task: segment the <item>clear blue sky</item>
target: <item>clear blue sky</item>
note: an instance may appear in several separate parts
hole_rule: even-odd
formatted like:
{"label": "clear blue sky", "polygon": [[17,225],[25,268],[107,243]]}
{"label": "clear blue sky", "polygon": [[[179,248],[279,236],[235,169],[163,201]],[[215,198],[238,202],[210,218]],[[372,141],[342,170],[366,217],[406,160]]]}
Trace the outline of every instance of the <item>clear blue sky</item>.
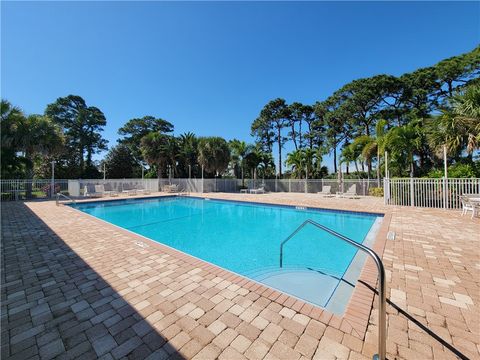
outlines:
{"label": "clear blue sky", "polygon": [[[113,146],[117,138],[117,129],[131,118],[152,115],[166,119],[174,124],[176,135],[190,130],[200,136],[214,135],[251,141],[250,125],[266,102],[277,97],[283,97],[289,102],[313,103],[323,99],[344,84],[354,79],[381,73],[397,75],[473,49],[480,41],[480,3],[415,2],[307,3],[238,2],[234,3],[208,2],[204,3],[122,2],[1,2],[1,96],[29,113],[43,113],[46,105],[58,97],[73,94],[83,96],[88,105],[97,106],[105,113],[108,123],[104,134]],[[331,168],[331,158],[324,160]]]}

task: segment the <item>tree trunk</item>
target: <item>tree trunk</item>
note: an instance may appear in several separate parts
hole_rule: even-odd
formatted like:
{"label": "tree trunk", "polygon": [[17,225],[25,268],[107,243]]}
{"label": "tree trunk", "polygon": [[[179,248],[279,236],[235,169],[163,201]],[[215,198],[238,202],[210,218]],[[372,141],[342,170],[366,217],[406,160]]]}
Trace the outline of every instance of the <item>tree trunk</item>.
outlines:
{"label": "tree trunk", "polygon": [[300,119],[299,124],[299,145],[301,149],[303,148],[302,141],[302,122]]}
{"label": "tree trunk", "polygon": [[[33,162],[31,154],[29,151],[25,151],[26,165],[26,174],[27,180],[29,179],[33,179]],[[32,197],[32,182],[27,181],[26,186],[26,199],[31,199]]]}
{"label": "tree trunk", "polygon": [[84,168],[85,170],[84,164],[85,166],[84,157],[84,148],[82,145],[79,149],[79,161],[80,171],[83,175]]}
{"label": "tree trunk", "polygon": [[282,128],[278,127],[278,146],[279,164],[279,177],[281,180],[282,176],[282,146],[281,133],[281,129]]}
{"label": "tree trunk", "polygon": [[295,148],[295,150],[298,150],[298,148],[296,136],[295,126],[295,122],[292,121],[291,130],[292,128],[292,138]]}
{"label": "tree trunk", "polygon": [[333,150],[334,169],[334,173],[337,173],[337,154],[336,145],[334,145]]}
{"label": "tree trunk", "polygon": [[87,167],[91,167],[92,161],[92,150],[91,148],[87,148],[87,156],[86,163]]}
{"label": "tree trunk", "polygon": [[346,166],[346,174],[349,175],[349,164],[347,161]]}
{"label": "tree trunk", "polygon": [[380,154],[378,146],[377,147],[377,178],[377,186],[380,187]]}

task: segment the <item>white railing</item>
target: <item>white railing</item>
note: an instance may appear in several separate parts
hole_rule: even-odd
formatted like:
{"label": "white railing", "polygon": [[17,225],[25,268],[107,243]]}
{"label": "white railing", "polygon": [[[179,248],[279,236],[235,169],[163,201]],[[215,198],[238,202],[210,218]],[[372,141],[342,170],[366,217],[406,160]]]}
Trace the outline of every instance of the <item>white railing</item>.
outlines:
{"label": "white railing", "polygon": [[[330,186],[333,193],[346,191],[351,185],[356,185],[356,190],[358,195],[369,195],[369,188],[378,187],[378,180],[370,180],[364,179],[352,180],[350,179],[341,181],[326,179],[259,179],[255,180],[251,179],[245,179],[242,184],[242,179],[189,179],[174,178],[170,179],[159,179],[159,184],[161,190],[164,185],[176,184],[180,190],[191,192],[238,192],[243,188],[254,189],[263,186],[267,192],[284,192],[307,193],[314,193],[321,192],[324,186]],[[383,187],[383,181],[379,184]]]}
{"label": "white railing", "polygon": [[343,192],[355,184],[357,195],[369,195],[369,190],[374,187],[378,187],[377,180],[360,179],[356,180],[348,179],[340,182],[335,179],[256,179],[245,179],[242,183],[242,179],[195,179],[173,178],[171,179],[77,179],[64,180],[55,179],[53,183],[51,179],[35,180],[25,180],[21,179],[11,180],[0,180],[0,188],[3,200],[16,200],[53,198],[57,192],[75,198],[84,196],[85,186],[103,184],[106,190],[121,192],[125,189],[142,188],[155,192],[162,191],[165,185],[177,184],[179,191],[193,193],[224,192],[234,193],[239,192],[243,188],[254,189],[263,186],[267,192],[317,193],[322,191],[324,186],[330,186],[332,193]]}
{"label": "white railing", "polygon": [[480,194],[480,179],[476,178],[451,178],[447,179],[441,178],[410,178],[384,179],[384,180],[384,196],[385,204],[390,205],[408,206],[451,209],[460,208],[461,206],[460,196],[464,194]]}
{"label": "white railing", "polygon": [[68,195],[68,184],[69,180],[59,179],[52,180],[50,179],[18,179],[6,180],[2,179],[0,182],[1,201],[10,200],[19,200],[42,199],[51,198],[53,199],[56,193],[63,193]]}
{"label": "white railing", "polygon": [[145,189],[151,192],[159,192],[159,179],[143,179],[139,178],[139,179],[89,179],[69,180],[69,189],[72,196],[85,196],[85,187],[89,185],[104,185],[106,191],[115,191],[120,193],[124,190],[129,189]]}

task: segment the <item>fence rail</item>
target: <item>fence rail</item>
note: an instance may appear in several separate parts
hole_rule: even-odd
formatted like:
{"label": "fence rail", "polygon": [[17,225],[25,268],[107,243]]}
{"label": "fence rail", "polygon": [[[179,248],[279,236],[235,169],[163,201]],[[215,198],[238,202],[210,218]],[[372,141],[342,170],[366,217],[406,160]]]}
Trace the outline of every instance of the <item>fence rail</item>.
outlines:
{"label": "fence rail", "polygon": [[318,193],[326,186],[330,186],[332,193],[343,192],[355,184],[357,195],[369,195],[370,188],[378,187],[377,180],[357,179],[350,179],[341,181],[328,179],[259,179],[255,180],[250,179],[198,179],[174,178],[170,179],[75,179],[71,180],[63,179],[55,179],[52,183],[52,179],[30,179],[0,180],[0,191],[3,200],[53,199],[56,193],[62,193],[67,196],[80,197],[84,195],[85,187],[89,185],[108,184],[108,189],[120,192],[125,188],[142,187],[153,192],[161,191],[164,185],[177,184],[180,190],[184,191],[201,193],[212,192],[227,192],[231,193],[238,192],[243,188],[254,189],[263,186],[267,192]]}
{"label": "fence rail", "polygon": [[461,207],[460,196],[464,194],[480,194],[480,179],[476,178],[463,178],[459,179],[455,178],[447,179],[442,178],[436,179],[412,178],[386,179],[384,181],[384,194],[385,204],[390,205],[408,206],[432,208],[436,208],[453,209]]}
{"label": "fence rail", "polygon": [[[171,179],[159,179],[160,190],[164,185],[177,184],[179,189],[191,192],[239,192],[242,188],[253,189],[263,186],[266,192],[283,192],[306,193],[314,193],[321,192],[324,186],[330,186],[333,193],[346,191],[351,185],[356,185],[356,193],[359,195],[369,195],[369,188],[378,187],[377,180],[360,179],[358,180],[350,179],[341,181],[326,179],[256,179],[258,180],[248,179],[243,180],[239,179],[188,179],[175,178]],[[380,186],[383,187],[383,181]]]}
{"label": "fence rail", "polygon": [[[195,179],[174,178],[170,179],[82,179],[75,180],[57,179],[28,179],[0,180],[1,201],[12,200],[53,199],[56,193],[61,193],[68,196],[77,197],[83,196],[86,184],[108,184],[110,189],[121,192],[125,188],[142,187],[153,192],[161,191],[164,185],[177,184],[180,191],[203,193],[212,192],[239,192],[242,188],[254,189],[263,186],[266,192],[314,193],[321,192],[325,186],[330,186],[331,193],[344,192],[354,185],[357,195],[369,195],[370,189],[378,187],[377,179],[345,179],[341,181],[329,179],[244,179]],[[393,205],[452,209],[461,207],[460,196],[464,194],[480,194],[480,179],[476,178],[458,179],[442,179],[406,178],[390,179],[386,178],[380,183],[384,190],[385,205]]]}
{"label": "fence rail", "polygon": [[0,192],[2,201],[15,200],[45,199],[52,198],[53,200],[55,193],[63,193],[68,195],[68,184],[69,180],[59,179],[55,179],[52,183],[52,179],[15,179],[13,180],[0,180]]}

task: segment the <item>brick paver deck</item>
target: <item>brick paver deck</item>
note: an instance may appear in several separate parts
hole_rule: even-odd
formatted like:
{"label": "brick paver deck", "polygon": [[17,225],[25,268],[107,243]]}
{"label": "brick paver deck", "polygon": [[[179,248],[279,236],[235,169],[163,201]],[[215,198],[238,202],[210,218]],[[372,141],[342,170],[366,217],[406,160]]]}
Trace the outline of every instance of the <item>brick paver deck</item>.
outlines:
{"label": "brick paver deck", "polygon": [[[372,291],[365,284],[359,284],[345,316],[338,317],[201,261],[154,243],[65,206],[58,207],[52,202],[2,203],[2,283],[1,344],[2,358],[21,359],[125,358],[268,359],[368,359],[376,352],[378,319]],[[381,199],[367,198],[359,200],[329,199],[310,194],[271,194],[261,195],[211,194],[210,197],[389,213],[389,228],[397,233],[395,241],[383,241],[376,250],[382,252],[388,280],[388,357],[402,359],[455,358],[454,351],[470,358],[480,357],[480,221],[460,216],[459,212],[439,210],[385,207]],[[362,275],[368,280],[372,275],[367,266]],[[138,246],[139,241],[147,247]]]}

